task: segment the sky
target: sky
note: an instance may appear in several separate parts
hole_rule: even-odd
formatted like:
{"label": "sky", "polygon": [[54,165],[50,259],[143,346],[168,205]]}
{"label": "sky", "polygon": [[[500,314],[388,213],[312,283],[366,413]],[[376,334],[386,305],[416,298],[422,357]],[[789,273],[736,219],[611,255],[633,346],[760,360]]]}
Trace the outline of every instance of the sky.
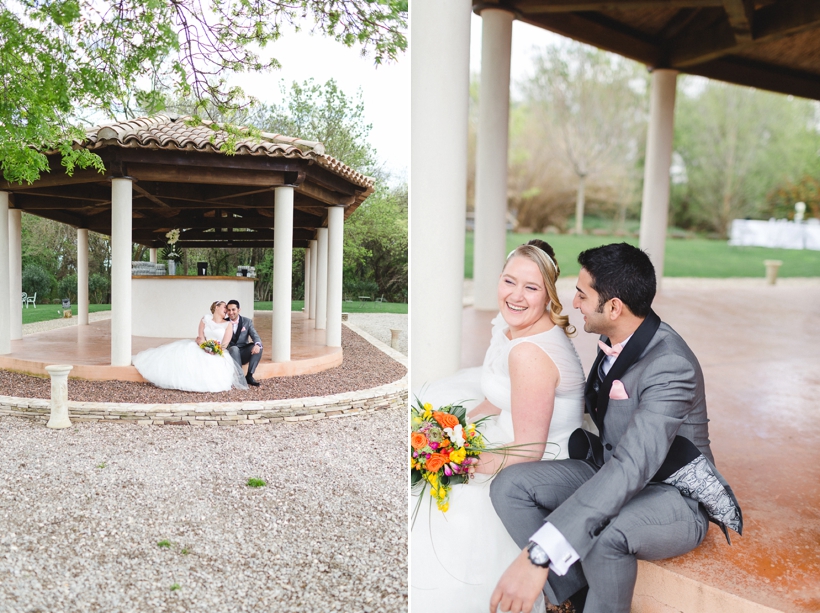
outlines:
{"label": "sky", "polygon": [[234,75],[230,82],[243,88],[247,94],[269,104],[280,100],[280,84],[283,79],[288,86],[294,81],[302,82],[312,77],[316,82],[322,84],[333,78],[347,97],[355,97],[358,88],[362,90],[366,120],[373,125],[369,141],[377,152],[377,157],[391,174],[394,183],[409,179],[409,92],[410,70],[409,54],[405,53],[395,62],[375,66],[372,56],[362,57],[358,47],[348,48],[330,38],[302,31],[285,33],[278,41],[267,46],[264,54],[276,58],[283,67],[270,73]]}

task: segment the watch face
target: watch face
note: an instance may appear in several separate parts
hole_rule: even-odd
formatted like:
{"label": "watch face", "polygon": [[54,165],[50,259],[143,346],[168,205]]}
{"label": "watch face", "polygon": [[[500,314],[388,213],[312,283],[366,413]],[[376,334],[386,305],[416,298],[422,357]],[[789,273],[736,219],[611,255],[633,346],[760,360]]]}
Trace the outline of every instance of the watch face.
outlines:
{"label": "watch face", "polygon": [[549,562],[549,558],[547,554],[538,544],[532,543],[529,549],[529,555],[530,559],[535,565],[542,566],[546,566]]}

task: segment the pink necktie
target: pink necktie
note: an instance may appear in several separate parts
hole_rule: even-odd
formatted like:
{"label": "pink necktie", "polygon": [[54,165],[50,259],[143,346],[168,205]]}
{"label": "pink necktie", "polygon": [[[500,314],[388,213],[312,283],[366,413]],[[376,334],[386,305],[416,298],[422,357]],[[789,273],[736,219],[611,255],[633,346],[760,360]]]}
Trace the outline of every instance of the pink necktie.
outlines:
{"label": "pink necktie", "polygon": [[598,344],[601,350],[608,356],[615,358],[617,358],[620,353],[623,349],[623,345],[619,343],[616,344],[611,347],[607,345],[602,341],[598,341]]}

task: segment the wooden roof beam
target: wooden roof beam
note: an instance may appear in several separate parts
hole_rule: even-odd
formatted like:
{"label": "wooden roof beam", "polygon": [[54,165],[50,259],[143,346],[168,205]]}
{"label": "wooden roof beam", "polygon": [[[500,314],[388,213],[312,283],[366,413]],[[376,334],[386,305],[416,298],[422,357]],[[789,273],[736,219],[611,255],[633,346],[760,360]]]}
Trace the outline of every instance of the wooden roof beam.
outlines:
{"label": "wooden roof beam", "polygon": [[814,74],[793,71],[780,67],[776,68],[737,58],[724,58],[692,67],[685,72],[691,74],[698,75],[727,82],[785,94],[799,96],[815,100],[820,100],[820,82]]}
{"label": "wooden roof beam", "polygon": [[[737,52],[745,48],[808,30],[820,28],[820,0],[781,0],[783,1],[762,8],[754,12],[748,19],[753,32],[751,37],[744,39],[738,39],[728,10],[724,17],[715,19],[707,25],[703,23],[708,16],[694,20],[681,35],[672,41],[668,51],[667,62],[670,67],[685,68],[705,63]],[[733,13],[740,12],[737,7]],[[714,13],[709,12],[713,19]]]}
{"label": "wooden roof beam", "polygon": [[43,176],[35,182],[31,184],[14,184],[7,181],[0,181],[0,191],[4,191],[17,192],[36,189],[44,187],[58,186],[83,183],[93,183],[107,180],[106,175],[95,170],[84,169],[75,171],[71,176],[64,173],[56,174],[50,174]]}
{"label": "wooden roof beam", "polygon": [[588,0],[521,0],[514,5],[522,14],[529,15],[552,13],[590,11],[631,10],[686,8],[694,8],[714,6],[721,6],[723,0]]}
{"label": "wooden roof beam", "polygon": [[609,20],[604,23],[594,18],[592,13],[577,14],[571,13],[550,13],[535,15],[521,14],[521,20],[537,27],[544,28],[567,37],[580,41],[643,63],[649,66],[658,66],[663,57],[662,50],[657,44],[649,40],[647,36]]}

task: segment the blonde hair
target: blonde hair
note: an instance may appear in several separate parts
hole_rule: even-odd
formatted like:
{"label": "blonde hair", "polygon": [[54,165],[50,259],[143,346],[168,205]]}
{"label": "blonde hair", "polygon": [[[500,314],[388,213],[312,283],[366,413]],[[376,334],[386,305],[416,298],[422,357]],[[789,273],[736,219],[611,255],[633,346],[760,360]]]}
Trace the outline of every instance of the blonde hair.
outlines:
{"label": "blonde hair", "polygon": [[216,307],[220,304],[225,304],[225,302],[221,300],[220,300],[213,302],[210,308],[210,312],[214,315]]}
{"label": "blonde hair", "polygon": [[[523,257],[535,263],[538,267],[544,281],[549,301],[549,315],[552,322],[563,329],[567,337],[572,337],[576,335],[576,328],[569,323],[569,317],[562,314],[563,307],[558,297],[555,284],[560,272],[555,256],[548,253],[542,247],[529,244],[525,244],[518,247],[507,256],[504,266],[514,257]],[[538,241],[551,249],[548,244]]]}

